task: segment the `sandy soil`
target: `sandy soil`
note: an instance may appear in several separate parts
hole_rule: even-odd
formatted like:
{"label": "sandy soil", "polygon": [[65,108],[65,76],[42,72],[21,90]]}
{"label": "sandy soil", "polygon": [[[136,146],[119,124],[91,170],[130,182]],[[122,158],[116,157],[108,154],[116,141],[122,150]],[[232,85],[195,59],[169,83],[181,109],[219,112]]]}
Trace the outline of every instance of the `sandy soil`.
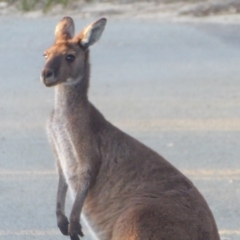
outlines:
{"label": "sandy soil", "polygon": [[[239,0],[216,0],[200,1],[191,3],[182,1],[183,2],[169,3],[162,3],[158,1],[146,2],[139,2],[123,3],[119,0],[119,2],[109,3],[110,2],[94,3],[89,3],[87,4],[80,1],[65,9],[60,5],[55,6],[45,15],[55,16],[69,15],[73,16],[77,16],[84,19],[87,18],[94,18],[104,16],[111,18],[124,19],[128,18],[145,19],[151,19],[159,21],[165,21],[169,22],[173,21],[188,22],[201,22],[236,23],[236,24],[240,23],[240,4]],[[13,5],[9,6],[6,2],[0,2],[0,16],[23,16],[27,18],[36,18],[44,16],[44,12],[41,9],[23,13]]]}

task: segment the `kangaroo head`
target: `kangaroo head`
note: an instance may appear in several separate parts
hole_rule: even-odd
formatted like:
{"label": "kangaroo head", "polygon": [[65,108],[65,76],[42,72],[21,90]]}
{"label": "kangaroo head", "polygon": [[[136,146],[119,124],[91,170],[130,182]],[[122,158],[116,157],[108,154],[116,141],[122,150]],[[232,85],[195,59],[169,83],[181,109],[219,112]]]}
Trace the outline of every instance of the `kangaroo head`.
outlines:
{"label": "kangaroo head", "polygon": [[84,76],[85,72],[86,64],[86,59],[88,55],[88,48],[100,39],[101,36],[106,24],[107,19],[102,18],[84,28],[80,33],[75,36],[74,33],[74,23],[71,17],[64,17],[57,25],[55,31],[55,41],[53,45],[44,52],[46,63],[42,71],[41,76],[41,81],[48,87],[57,85],[58,84],[74,84],[82,80]]}

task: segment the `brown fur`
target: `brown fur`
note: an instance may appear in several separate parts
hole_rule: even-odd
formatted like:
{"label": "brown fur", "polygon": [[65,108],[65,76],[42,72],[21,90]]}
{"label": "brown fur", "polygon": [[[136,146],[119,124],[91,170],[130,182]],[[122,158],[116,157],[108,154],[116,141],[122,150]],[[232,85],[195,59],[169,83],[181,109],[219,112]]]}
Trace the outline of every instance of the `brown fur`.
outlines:
{"label": "brown fur", "polygon": [[[46,51],[47,61],[42,73],[42,81],[48,86],[55,86],[55,107],[49,122],[48,131],[49,138],[57,161],[59,176],[59,182],[56,213],[57,213],[58,225],[63,234],[70,235],[72,240],[78,239],[82,235],[79,217],[82,210],[99,239],[104,240],[220,240],[217,228],[211,212],[205,200],[190,180],[162,157],[152,150],[112,125],[102,115],[88,100],[87,93],[89,82],[89,52],[88,47],[98,40],[104,28],[106,20],[101,19],[83,30],[80,34],[74,37],[71,31],[74,27],[71,18],[66,17],[57,25],[57,31],[55,43],[51,48]],[[69,224],[64,212],[65,197],[68,186],[72,192],[74,199],[73,207],[70,215]],[[68,54],[75,55],[75,60],[70,63],[65,61]],[[69,78],[73,79],[67,84]]]}

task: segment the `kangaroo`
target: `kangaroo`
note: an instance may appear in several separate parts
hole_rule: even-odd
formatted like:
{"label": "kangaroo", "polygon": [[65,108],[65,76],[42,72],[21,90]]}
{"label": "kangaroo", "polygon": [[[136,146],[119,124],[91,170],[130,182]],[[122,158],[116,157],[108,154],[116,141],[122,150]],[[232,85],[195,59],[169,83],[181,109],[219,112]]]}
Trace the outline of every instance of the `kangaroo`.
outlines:
{"label": "kangaroo", "polygon": [[[102,18],[86,27],[78,35],[74,34],[74,23],[71,17],[64,17],[57,25],[55,31],[55,42],[44,54],[46,62],[41,74],[41,80],[48,87],[54,86],[55,94],[54,109],[48,122],[47,133],[56,159],[59,179],[57,193],[56,210],[57,224],[62,234],[69,236],[71,240],[79,240],[83,235],[79,216],[83,213],[96,239],[105,240],[220,240],[216,224],[212,213],[203,197],[189,179],[157,153],[111,124],[104,117],[88,100],[88,90],[90,74],[89,53],[89,48],[100,39],[107,20]],[[65,216],[65,200],[68,187],[73,198],[73,204],[69,219]]]}

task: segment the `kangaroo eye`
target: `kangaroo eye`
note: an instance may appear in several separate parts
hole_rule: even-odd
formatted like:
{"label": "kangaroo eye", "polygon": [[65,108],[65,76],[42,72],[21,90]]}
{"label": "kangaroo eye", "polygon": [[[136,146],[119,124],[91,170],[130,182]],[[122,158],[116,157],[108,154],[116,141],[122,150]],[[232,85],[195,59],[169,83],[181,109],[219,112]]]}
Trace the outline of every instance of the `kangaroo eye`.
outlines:
{"label": "kangaroo eye", "polygon": [[71,54],[70,54],[66,56],[66,61],[69,62],[73,62],[75,60],[75,56]]}

